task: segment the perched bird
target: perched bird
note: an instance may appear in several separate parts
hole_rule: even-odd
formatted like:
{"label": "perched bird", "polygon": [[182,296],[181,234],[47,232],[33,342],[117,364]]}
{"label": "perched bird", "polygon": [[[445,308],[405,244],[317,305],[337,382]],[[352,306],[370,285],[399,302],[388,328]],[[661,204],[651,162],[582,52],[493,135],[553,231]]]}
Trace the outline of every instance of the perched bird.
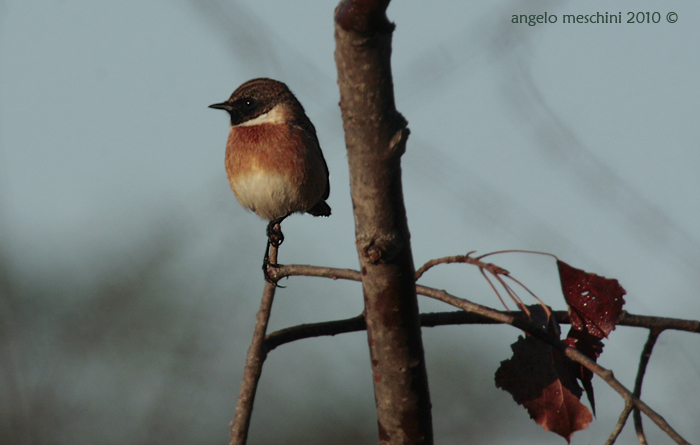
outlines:
{"label": "perched bird", "polygon": [[269,262],[269,245],[279,246],[284,238],[279,225],[291,213],[308,213],[315,216],[329,216],[332,212],[326,201],[330,193],[329,172],[319,144],[315,128],[298,100],[284,83],[269,78],[257,78],[246,82],[237,88],[226,102],[210,105],[210,108],[226,110],[230,116],[230,130],[226,148],[225,163],[230,186],[240,204],[269,222],[267,230],[268,240],[263,267],[265,277],[269,282],[268,266],[277,266]]}

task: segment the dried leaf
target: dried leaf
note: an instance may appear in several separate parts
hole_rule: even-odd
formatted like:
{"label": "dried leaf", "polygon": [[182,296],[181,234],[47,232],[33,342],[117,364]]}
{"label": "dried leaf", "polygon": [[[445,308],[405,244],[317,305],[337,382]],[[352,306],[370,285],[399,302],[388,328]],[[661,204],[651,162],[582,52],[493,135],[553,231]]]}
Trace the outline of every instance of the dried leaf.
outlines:
{"label": "dried leaf", "polygon": [[[595,404],[592,383],[592,372],[567,357],[560,351],[532,337],[520,338],[512,345],[513,357],[502,362],[496,373],[496,386],[511,393],[516,402],[524,406],[532,418],[545,429],[557,433],[569,441],[573,432],[587,428],[592,419],[592,413],[579,401],[584,389],[595,413]],[[563,292],[569,308],[571,327],[565,342],[595,360],[601,355],[603,347],[602,340],[613,330],[621,315],[625,291],[615,279],[609,279],[574,268],[557,260]],[[559,339],[558,325],[536,314],[537,310],[533,308],[531,321],[542,326],[552,335]]]}
{"label": "dried leaf", "polygon": [[[525,338],[521,337],[512,345],[513,355],[511,359],[503,361],[496,373],[496,386],[509,392],[517,403],[525,407],[532,418],[546,430],[555,432],[568,440],[575,431],[586,429],[592,418],[591,412],[579,401],[583,390],[576,380],[580,372],[573,362],[560,351],[541,341],[529,336]],[[531,321],[539,325],[556,338],[560,337],[559,327],[554,319],[549,320],[541,306],[534,305],[529,307],[532,315]]]}
{"label": "dried leaf", "polygon": [[572,267],[557,259],[560,278],[565,299],[568,304],[572,327],[578,330],[585,331],[600,339],[605,338],[613,330],[622,312],[622,307],[625,302],[623,296],[626,292],[620,285],[616,279],[610,279]]}
{"label": "dried leaf", "polygon": [[531,337],[521,337],[512,345],[513,357],[502,362],[496,373],[496,386],[509,392],[517,403],[525,406],[531,418],[547,430],[557,433],[569,442],[572,433],[586,428],[592,420],[591,412],[579,401],[582,391],[571,371],[570,360],[559,351],[541,341]]}
{"label": "dried leaf", "polygon": [[[601,340],[607,337],[615,327],[622,313],[625,292],[616,279],[610,279],[572,267],[558,259],[557,263],[564,296],[569,308],[569,313],[571,321],[571,328],[565,341],[568,345],[574,347],[596,362],[602,352],[603,346]],[[581,382],[585,390],[593,411],[595,414],[595,402],[592,381],[593,373],[578,363],[570,362],[571,371]]]}

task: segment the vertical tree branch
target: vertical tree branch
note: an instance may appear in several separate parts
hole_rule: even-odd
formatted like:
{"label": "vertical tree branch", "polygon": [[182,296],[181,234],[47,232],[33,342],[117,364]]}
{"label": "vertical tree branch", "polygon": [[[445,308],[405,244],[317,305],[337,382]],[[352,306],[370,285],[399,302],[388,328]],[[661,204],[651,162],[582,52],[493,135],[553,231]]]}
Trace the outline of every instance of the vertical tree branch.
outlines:
{"label": "vertical tree branch", "polygon": [[[247,354],[240,390],[234,417],[230,424],[230,445],[242,445],[246,443],[257,387],[262,371],[263,364],[267,355],[267,351],[264,341],[277,285],[266,281],[259,310],[256,316],[256,323],[252,341]],[[272,264],[277,264],[278,247],[270,246],[269,259]]]}
{"label": "vertical tree branch", "polygon": [[360,262],[365,303],[365,312],[377,410],[380,444],[432,444],[432,428],[429,391],[423,351],[415,283],[415,274],[402,191],[400,158],[404,151],[408,132],[406,120],[395,109],[390,61],[393,26],[386,17],[387,0],[348,0],[340,3],[335,14],[336,61],[350,173],[350,181],[356,228],[356,244]]}
{"label": "vertical tree branch", "polygon": [[[663,330],[654,328],[650,330],[650,331],[641,355],[633,393],[637,398],[641,398],[641,394],[644,377],[648,363],[654,347],[659,336]],[[641,414],[638,408],[634,408],[633,415],[634,423],[640,445],[644,445],[647,443],[643,428]]]}

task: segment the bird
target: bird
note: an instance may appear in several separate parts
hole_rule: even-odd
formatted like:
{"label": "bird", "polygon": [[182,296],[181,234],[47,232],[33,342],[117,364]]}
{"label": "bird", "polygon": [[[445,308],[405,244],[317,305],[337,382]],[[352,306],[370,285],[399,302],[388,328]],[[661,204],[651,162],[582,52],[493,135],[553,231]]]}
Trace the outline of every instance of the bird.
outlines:
{"label": "bird", "polygon": [[280,267],[277,263],[271,264],[269,260],[269,246],[279,247],[284,239],[280,226],[281,222],[293,213],[306,213],[316,216],[330,216],[332,210],[326,201],[330,193],[329,171],[320,146],[315,128],[298,99],[283,82],[267,78],[256,78],[241,84],[225,102],[213,104],[209,108],[226,110],[230,117],[230,129],[226,146],[225,166],[230,186],[240,205],[268,221],[267,232],[268,241],[263,262],[264,278],[271,283],[268,267]]}

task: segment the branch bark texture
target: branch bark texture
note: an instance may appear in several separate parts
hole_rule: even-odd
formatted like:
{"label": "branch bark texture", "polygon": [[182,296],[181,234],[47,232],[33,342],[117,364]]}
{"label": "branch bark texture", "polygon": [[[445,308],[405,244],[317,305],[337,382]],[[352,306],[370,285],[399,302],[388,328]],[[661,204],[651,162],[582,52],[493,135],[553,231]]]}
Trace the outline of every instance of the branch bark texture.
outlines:
{"label": "branch bark texture", "polygon": [[350,181],[356,231],[356,243],[361,269],[365,306],[365,314],[373,375],[380,444],[432,444],[432,425],[428,383],[422,344],[415,280],[415,274],[402,190],[400,158],[404,151],[408,132],[406,121],[395,108],[390,61],[393,26],[384,14],[389,1],[357,1],[342,1],[335,14],[336,63],[350,174]]}
{"label": "branch bark texture", "polygon": [[[256,323],[251,344],[248,350],[238,399],[233,420],[230,423],[230,438],[229,445],[245,445],[247,440],[250,422],[256,393],[264,362],[267,356],[267,351],[265,343],[265,337],[277,286],[276,282],[266,282],[259,310],[256,316]],[[269,253],[269,259],[273,264],[277,264],[278,247],[271,245]]]}

